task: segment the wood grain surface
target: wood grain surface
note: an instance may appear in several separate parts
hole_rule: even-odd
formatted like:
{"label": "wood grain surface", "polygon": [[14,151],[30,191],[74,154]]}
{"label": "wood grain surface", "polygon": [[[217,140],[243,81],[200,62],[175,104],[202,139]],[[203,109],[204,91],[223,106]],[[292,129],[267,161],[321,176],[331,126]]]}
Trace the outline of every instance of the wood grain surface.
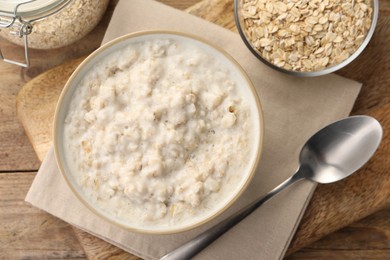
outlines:
{"label": "wood grain surface", "polygon": [[369,259],[376,259],[381,260],[390,259],[390,209],[386,209],[380,211],[375,214],[327,236],[320,240],[289,256],[286,260],[313,259],[360,259],[364,260]]}
{"label": "wood grain surface", "polygon": [[85,257],[84,250],[76,238],[74,233],[68,224],[46,213],[23,202],[26,194],[35,176],[35,172],[27,173],[19,172],[13,173],[4,173],[0,174],[0,259],[9,259],[13,258],[18,259],[67,258],[76,258]]}
{"label": "wood grain surface", "polygon": [[[35,173],[18,171],[35,171],[39,166],[39,162],[36,158],[20,125],[15,118],[15,98],[18,90],[32,78],[49,69],[66,61],[71,60],[65,67],[62,66],[36,78],[23,87],[18,96],[18,115],[25,127],[39,159],[42,160],[50,142],[51,119],[55,102],[67,76],[81,60],[72,60],[86,55],[99,46],[116,1],[112,1],[104,19],[92,33],[74,45],[51,51],[31,51],[33,65],[27,69],[22,69],[0,62],[1,79],[0,84],[0,119],[0,171],[4,171],[0,175],[0,207],[5,210],[0,211],[0,258],[77,258],[104,259],[108,258],[133,259],[137,258],[86,233],[78,230],[74,234],[69,225],[42,212],[29,216],[54,225],[37,224],[40,221],[30,222],[24,218],[25,210],[30,207],[22,201]],[[385,127],[385,139],[378,153],[362,171],[341,183],[319,186],[306,213],[289,250],[289,254],[329,233],[366,216],[382,208],[385,209],[363,221],[351,225],[291,255],[290,259],[338,257],[345,258],[370,258],[383,259],[390,258],[389,215],[389,179],[387,175],[390,167],[389,156],[389,115],[390,111],[389,74],[390,69],[389,62],[389,19],[390,5],[389,1],[381,1],[380,19],[374,37],[368,47],[359,58],[343,70],[339,74],[361,81],[364,85],[353,110],[353,114],[370,114],[378,118]],[[166,0],[165,3],[181,9],[189,7],[186,11],[230,29],[234,29],[232,0],[188,0],[184,1]],[[1,47],[10,55],[19,55],[22,49],[0,39]],[[19,190],[16,195],[6,187],[15,187]],[[35,234],[32,239],[39,242],[31,243],[27,236]],[[23,239],[17,233],[21,233],[28,238]],[[81,243],[77,243],[76,235]]]}

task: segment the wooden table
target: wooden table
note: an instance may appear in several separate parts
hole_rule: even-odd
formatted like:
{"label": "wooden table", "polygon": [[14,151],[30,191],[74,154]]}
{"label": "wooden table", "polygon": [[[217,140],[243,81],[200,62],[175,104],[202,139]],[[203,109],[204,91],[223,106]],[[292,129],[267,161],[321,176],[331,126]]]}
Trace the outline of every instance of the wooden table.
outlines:
{"label": "wooden table", "polygon": [[[31,51],[32,65],[29,69],[23,69],[4,63],[0,62],[0,225],[0,259],[19,258],[58,258],[67,259],[86,258],[86,255],[71,227],[64,222],[26,204],[24,198],[39,167],[40,163],[33,150],[16,115],[16,96],[20,88],[31,79],[41,73],[68,60],[86,55],[96,48],[101,39],[110,17],[106,15],[104,19],[92,33],[78,43],[68,47],[49,51]],[[306,259],[337,257],[335,258],[362,259],[390,259],[390,206],[360,221],[338,231],[289,256],[288,259]],[[22,49],[0,38],[0,45],[3,49],[5,54],[22,57]],[[195,4],[201,0],[161,0],[165,3],[180,9],[184,9]],[[364,102],[366,111],[382,102],[388,102],[390,97],[379,97],[368,101],[358,99],[358,104],[361,108]],[[339,73],[363,82],[374,73],[371,68],[367,72],[363,71],[350,76],[346,70]],[[377,84],[383,87],[389,87],[390,76],[378,78]],[[119,250],[115,256],[119,258],[137,259]],[[390,10],[388,2],[382,1],[388,14]],[[385,49],[390,50],[390,43],[388,38],[382,44],[387,44]],[[106,258],[100,249],[100,253],[93,258]],[[389,26],[382,24],[380,30],[389,30]],[[365,87],[362,91],[370,91]]]}

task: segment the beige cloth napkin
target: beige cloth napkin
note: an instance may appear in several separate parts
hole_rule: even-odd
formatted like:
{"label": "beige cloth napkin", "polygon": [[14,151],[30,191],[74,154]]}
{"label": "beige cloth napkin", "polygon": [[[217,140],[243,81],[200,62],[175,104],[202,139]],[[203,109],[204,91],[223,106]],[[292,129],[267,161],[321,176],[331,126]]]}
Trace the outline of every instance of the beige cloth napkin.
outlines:
{"label": "beige cloth napkin", "polygon": [[[198,18],[153,1],[137,0],[122,0],[118,4],[104,38],[105,42],[129,32],[152,29],[165,29],[185,32],[196,35],[224,48],[228,52],[243,66],[255,85],[263,107],[265,120],[265,139],[263,155],[255,177],[247,190],[237,202],[226,212],[212,222],[190,231],[173,235],[146,235],[129,232],[104,221],[88,210],[71,192],[58,169],[51,149],[41,167],[26,198],[28,202],[54,215],[134,254],[147,259],[157,259],[245,205],[260,195],[263,195],[296,171],[300,148],[307,138],[324,125],[348,115],[360,89],[360,84],[335,75],[331,75],[315,78],[297,78],[277,72],[265,66],[251,54],[237,34]],[[196,258],[201,259],[279,259],[283,257],[315,186],[310,181],[302,181],[270,201],[202,252]]]}

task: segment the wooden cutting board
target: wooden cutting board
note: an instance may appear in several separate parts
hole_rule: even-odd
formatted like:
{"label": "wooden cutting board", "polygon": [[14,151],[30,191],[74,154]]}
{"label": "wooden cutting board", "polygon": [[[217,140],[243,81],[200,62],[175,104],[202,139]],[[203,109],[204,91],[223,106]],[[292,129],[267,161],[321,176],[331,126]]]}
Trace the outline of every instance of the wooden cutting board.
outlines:
{"label": "wooden cutting board", "polygon": [[[388,41],[390,37],[386,30],[390,24],[388,17],[380,14],[379,26],[369,46],[359,58],[338,74],[340,74],[364,83],[363,88],[353,109],[352,114],[367,114],[375,117],[380,121],[384,129],[384,139],[374,158],[362,169],[356,174],[345,180],[334,184],[324,185],[319,185],[315,192],[289,249],[289,254],[305,246],[336,230],[348,225],[377,211],[390,203],[390,179],[388,174],[390,167],[390,93],[388,89],[390,66],[372,66],[377,61],[389,62],[390,58],[380,53],[390,53]],[[82,57],[45,72],[27,83],[18,94],[17,103],[17,110],[19,118],[40,160],[43,159],[51,144],[51,135],[52,121],[57,100],[66,80],[77,66],[85,57]],[[235,31],[233,12],[233,4],[231,0],[204,0],[187,9],[187,12]],[[119,257],[129,259],[137,259],[137,258],[113,246],[74,227],[75,232],[83,247],[87,256],[94,259],[98,258]],[[381,12],[390,11],[390,3],[382,3]]]}

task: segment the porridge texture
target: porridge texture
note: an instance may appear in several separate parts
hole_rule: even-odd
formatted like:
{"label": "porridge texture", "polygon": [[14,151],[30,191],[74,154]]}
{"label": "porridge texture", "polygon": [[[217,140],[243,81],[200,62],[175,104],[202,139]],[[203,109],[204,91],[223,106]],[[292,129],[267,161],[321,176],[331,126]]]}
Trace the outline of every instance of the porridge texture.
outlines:
{"label": "porridge texture", "polygon": [[208,213],[219,203],[223,202],[242,180],[242,176],[248,164],[254,148],[251,142],[253,134],[250,109],[230,71],[222,62],[200,46],[175,39],[152,39],[132,44],[111,54],[89,71],[75,92],[66,118],[64,134],[68,160],[72,162],[74,175],[78,183],[91,201],[98,204],[102,210],[113,213],[118,219],[142,225],[166,226],[180,224]]}

